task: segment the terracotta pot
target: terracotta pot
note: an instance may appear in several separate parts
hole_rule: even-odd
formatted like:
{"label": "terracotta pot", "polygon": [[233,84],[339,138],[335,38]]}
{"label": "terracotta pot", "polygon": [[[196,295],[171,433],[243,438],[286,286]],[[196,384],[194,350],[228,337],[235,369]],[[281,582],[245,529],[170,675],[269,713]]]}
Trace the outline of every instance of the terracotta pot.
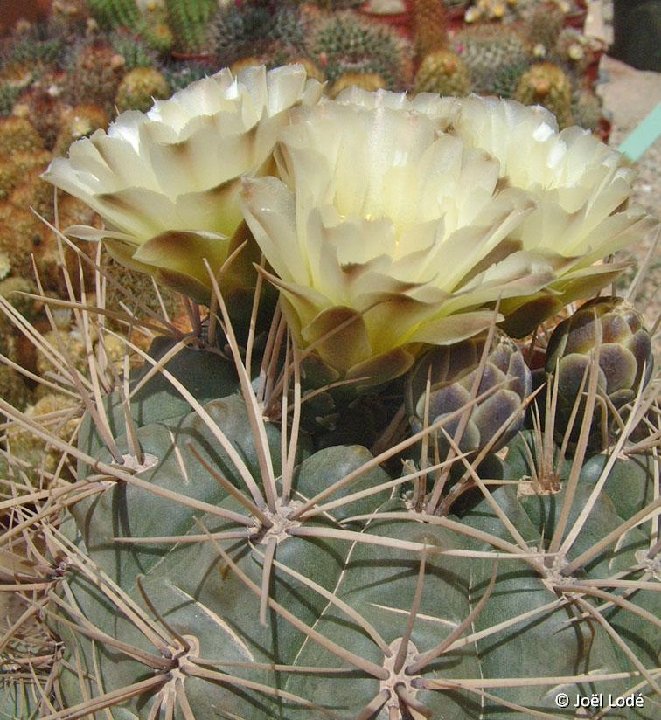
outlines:
{"label": "terracotta pot", "polygon": [[465,24],[464,20],[465,8],[454,8],[448,11],[448,30],[453,33],[463,28]]}
{"label": "terracotta pot", "polygon": [[173,59],[183,61],[188,60],[212,64],[214,61],[214,55],[211,53],[198,52],[200,53],[190,53],[178,51],[171,51],[170,54]]}
{"label": "terracotta pot", "polygon": [[608,144],[610,140],[611,128],[611,122],[605,117],[601,117],[598,125],[594,132],[595,135],[604,143]]}

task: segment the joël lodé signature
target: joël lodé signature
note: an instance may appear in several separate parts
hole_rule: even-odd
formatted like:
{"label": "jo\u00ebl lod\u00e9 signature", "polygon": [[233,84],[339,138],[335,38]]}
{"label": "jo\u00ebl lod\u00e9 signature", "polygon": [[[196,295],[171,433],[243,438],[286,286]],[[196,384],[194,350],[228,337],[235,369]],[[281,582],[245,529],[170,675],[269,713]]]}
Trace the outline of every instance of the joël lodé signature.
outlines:
{"label": "jo\u00ebl lod\u00e9 signature", "polygon": [[[645,704],[645,697],[639,693],[627,695],[616,695],[600,693],[596,693],[591,695],[576,695],[573,702],[573,708],[614,708],[635,707],[642,708]],[[560,707],[568,707],[571,701],[570,697],[566,693],[561,693],[556,696],[556,704]]]}

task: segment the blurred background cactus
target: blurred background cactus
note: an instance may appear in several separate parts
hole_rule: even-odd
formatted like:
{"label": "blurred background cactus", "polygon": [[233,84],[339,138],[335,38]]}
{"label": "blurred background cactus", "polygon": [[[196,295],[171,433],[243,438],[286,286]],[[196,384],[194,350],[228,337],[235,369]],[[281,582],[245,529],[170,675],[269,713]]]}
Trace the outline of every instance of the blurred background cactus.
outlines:
{"label": "blurred background cactus", "polygon": [[208,51],[208,33],[210,20],[218,10],[218,0],[165,0],[165,7],[169,26],[173,33],[175,49],[185,53],[196,53]]}

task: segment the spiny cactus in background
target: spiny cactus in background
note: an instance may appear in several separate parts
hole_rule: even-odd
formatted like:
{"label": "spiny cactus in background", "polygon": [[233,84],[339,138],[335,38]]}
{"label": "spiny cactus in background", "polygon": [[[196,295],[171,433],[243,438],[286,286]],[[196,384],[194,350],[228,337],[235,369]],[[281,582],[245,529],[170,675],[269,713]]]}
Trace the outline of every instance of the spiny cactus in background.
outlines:
{"label": "spiny cactus in background", "polygon": [[572,110],[572,88],[571,81],[560,67],[551,63],[540,63],[534,65],[520,77],[514,98],[525,105],[541,105],[545,107],[555,115],[561,128],[567,127],[573,124]]}
{"label": "spiny cactus in background", "polygon": [[571,114],[576,125],[594,131],[598,130],[604,115],[603,103],[600,97],[592,90],[585,88],[581,88],[574,91],[572,95],[572,107]]}
{"label": "spiny cactus in background", "polygon": [[109,41],[114,51],[124,59],[124,67],[127,72],[139,67],[153,67],[156,63],[156,53],[145,40],[124,30],[118,30],[109,35]]}
{"label": "spiny cactus in background", "polygon": [[16,87],[6,84],[2,84],[0,87],[0,117],[4,117],[11,114],[16,101],[22,90],[20,87]]}
{"label": "spiny cactus in background", "polygon": [[[6,199],[14,189],[22,182],[32,169],[45,167],[50,160],[50,154],[44,147],[43,141],[34,126],[27,118],[9,116],[0,118],[0,200]],[[4,251],[9,251],[10,247],[0,247]]]}
{"label": "spiny cactus in background", "polygon": [[566,72],[579,84],[589,66],[597,61],[604,48],[603,42],[595,38],[590,38],[574,28],[565,28],[561,33],[555,45],[552,49],[549,59],[561,65]]}
{"label": "spiny cactus in background", "polygon": [[114,110],[114,98],[124,73],[124,58],[114,50],[108,42],[101,40],[94,40],[83,42],[73,50],[67,73],[65,84],[65,96],[70,105],[89,104],[94,104],[98,105],[111,115]]}
{"label": "spiny cactus in background", "polygon": [[408,86],[412,78],[411,55],[411,47],[394,32],[384,26],[378,26],[362,19],[353,13],[346,11],[328,15],[322,15],[313,22],[308,41],[308,50],[313,60],[324,72],[329,81],[333,82],[341,75],[349,72],[366,73],[375,73],[383,77],[389,89],[401,89]]}
{"label": "spiny cactus in background", "polygon": [[175,49],[188,53],[209,52],[208,30],[210,21],[218,10],[218,0],[165,0],[165,5],[169,26],[173,32]]}
{"label": "spiny cactus in background", "polygon": [[446,8],[441,0],[413,0],[412,6],[413,20],[413,33],[416,56],[421,59],[433,51],[443,49],[448,46],[448,32]]}
{"label": "spiny cactus in background", "polygon": [[10,40],[6,42],[6,46],[2,53],[2,61],[8,65],[31,65],[34,72],[42,69],[47,65],[61,65],[65,55],[66,45],[66,38],[62,33],[59,27],[53,27],[44,23],[37,23],[15,33]]}
{"label": "spiny cactus in background", "polygon": [[528,69],[532,57],[530,46],[517,30],[506,26],[477,25],[458,31],[452,41],[452,48],[461,58],[469,69],[473,91],[482,94],[492,94],[507,98],[512,97],[522,74]]}
{"label": "spiny cactus in background", "polygon": [[414,88],[416,92],[431,92],[443,95],[463,96],[468,94],[471,89],[470,75],[465,64],[459,56],[450,49],[434,51],[425,55],[415,75]]}
{"label": "spiny cactus in background", "polygon": [[310,22],[310,11],[287,3],[275,6],[264,0],[251,0],[241,5],[230,3],[221,8],[210,27],[210,46],[221,65],[231,65],[244,58],[264,54],[269,54],[274,45],[278,46],[285,55],[305,57],[305,44]]}
{"label": "spiny cactus in background", "polygon": [[[650,335],[644,327],[642,317],[635,309],[620,298],[602,297],[584,304],[575,314],[560,323],[553,332],[547,347],[546,370],[558,384],[558,401],[556,413],[556,427],[563,428],[567,427],[577,397],[586,392],[590,367],[593,357],[597,365],[595,393],[598,399],[590,427],[590,445],[597,450],[607,447],[621,431],[625,418],[621,414],[624,406],[632,403],[640,391],[650,380],[653,370],[653,360]],[[574,441],[579,434],[576,426],[573,432]]]}
{"label": "spiny cactus in background", "polygon": [[119,112],[127,110],[137,110],[145,112],[153,105],[153,101],[157,99],[167,99],[171,94],[171,89],[165,76],[157,69],[150,67],[136,67],[124,76],[117,90],[115,98],[115,104]]}
{"label": "spiny cactus in background", "polygon": [[324,10],[330,11],[345,10],[355,8],[359,6],[363,3],[363,0],[313,0],[314,4]]}
{"label": "spiny cactus in background", "polygon": [[9,116],[0,120],[0,155],[7,159],[17,152],[26,152],[37,151],[43,149],[43,141],[39,135],[31,121],[27,118],[14,116]]}
{"label": "spiny cactus in background", "polygon": [[534,45],[542,45],[548,53],[556,46],[565,22],[565,12],[554,2],[550,0],[533,3],[526,16],[525,25],[525,32],[530,42]]}
{"label": "spiny cactus in background", "polygon": [[162,5],[157,5],[149,8],[143,15],[139,24],[135,31],[148,47],[155,52],[161,55],[167,55],[172,50],[174,41],[173,33],[169,25],[167,13],[165,9]]}
{"label": "spiny cactus in background", "polygon": [[138,8],[135,0],[87,0],[87,5],[92,16],[103,29],[116,29],[121,27],[126,28],[133,29],[137,28],[141,18],[141,14]]}

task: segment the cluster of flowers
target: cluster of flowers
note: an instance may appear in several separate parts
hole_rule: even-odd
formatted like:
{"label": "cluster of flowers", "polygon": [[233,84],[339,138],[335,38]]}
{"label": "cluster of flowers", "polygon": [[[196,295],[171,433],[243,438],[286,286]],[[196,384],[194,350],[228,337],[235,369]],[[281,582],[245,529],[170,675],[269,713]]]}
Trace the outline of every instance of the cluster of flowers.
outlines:
{"label": "cluster of flowers", "polygon": [[[103,240],[114,257],[186,293],[199,302],[208,303],[212,286],[208,270],[219,271],[240,240],[256,243],[268,265],[262,270],[277,288],[291,330],[300,347],[311,348],[342,377],[370,377],[379,383],[407,372],[423,346],[455,343],[481,332],[493,322],[495,310],[509,333],[521,337],[570,301],[595,293],[622,268],[598,261],[644,235],[654,222],[641,210],[628,205],[633,173],[617,154],[587,132],[574,127],[559,132],[554,119],[547,111],[491,98],[454,98],[347,90],[334,101],[322,96],[322,85],[308,78],[300,65],[277,68],[250,67],[233,76],[227,69],[197,82],[164,101],[156,101],[149,113],[123,112],[109,128],[72,144],[68,158],[55,158],[45,176],[51,183],[87,202],[106,222],[104,231],[80,226],[67,229],[72,236]],[[229,292],[237,274],[225,270],[220,290]]]}

